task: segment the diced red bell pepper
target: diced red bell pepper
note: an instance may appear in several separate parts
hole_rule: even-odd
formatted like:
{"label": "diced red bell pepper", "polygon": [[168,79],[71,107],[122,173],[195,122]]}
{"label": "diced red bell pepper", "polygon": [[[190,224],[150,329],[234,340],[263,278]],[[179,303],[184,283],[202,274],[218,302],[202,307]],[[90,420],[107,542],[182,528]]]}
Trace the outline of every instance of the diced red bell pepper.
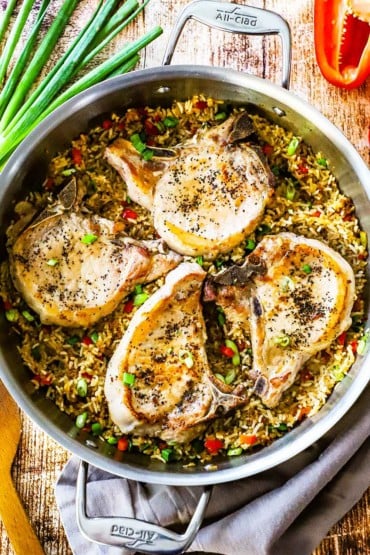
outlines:
{"label": "diced red bell pepper", "polygon": [[338,341],[339,345],[344,346],[346,341],[347,333],[348,332],[344,331],[338,337]]}
{"label": "diced red bell pepper", "polygon": [[151,120],[150,119],[146,119],[144,123],[144,128],[147,135],[155,136],[159,134],[159,130],[157,126],[153,124]]}
{"label": "diced red bell pepper", "polygon": [[43,185],[46,190],[52,190],[55,184],[54,180],[51,178],[47,178],[44,183]]}
{"label": "diced red bell pepper", "polygon": [[107,119],[102,122],[102,128],[106,130],[110,129],[111,127],[112,129],[113,124],[112,120]]}
{"label": "diced red bell pepper", "polygon": [[122,437],[118,440],[117,444],[117,448],[118,450],[123,452],[128,450],[129,446],[129,442],[127,438],[126,437]]}
{"label": "diced red bell pepper", "polygon": [[347,89],[351,89],[360,86],[370,74],[370,3],[360,0],[315,0],[314,9],[314,38],[317,63],[324,77],[333,85]]}
{"label": "diced red bell pepper", "polygon": [[274,149],[272,145],[268,144],[266,144],[262,146],[262,150],[263,152],[266,156],[270,156],[273,152]]}
{"label": "diced red bell pepper", "polygon": [[122,213],[122,217],[125,219],[132,220],[136,220],[138,217],[138,213],[133,210],[129,208],[126,208]]}
{"label": "diced red bell pepper", "polygon": [[350,346],[352,350],[352,351],[354,354],[357,353],[358,341],[356,340],[354,340],[350,342]]}
{"label": "diced red bell pepper", "polygon": [[129,299],[124,305],[123,310],[126,313],[131,313],[134,307],[134,301],[133,299]]}
{"label": "diced red bell pepper", "polygon": [[3,300],[3,304],[4,308],[5,311],[13,309],[12,308],[12,304],[11,302],[7,300]]}
{"label": "diced red bell pepper", "polygon": [[80,149],[76,148],[72,148],[71,155],[72,153],[72,160],[75,166],[76,165],[81,165],[82,161],[82,153]]}
{"label": "diced red bell pepper", "polygon": [[196,109],[198,109],[202,110],[206,109],[208,105],[206,101],[197,101],[194,105]]}
{"label": "diced red bell pepper", "polygon": [[83,344],[88,346],[93,344],[93,340],[88,336],[84,336],[82,339],[82,342]]}
{"label": "diced red bell pepper", "polygon": [[226,346],[227,345],[221,345],[220,347],[220,351],[222,355],[226,356],[227,358],[231,358],[233,357],[235,353],[234,352],[231,348]]}
{"label": "diced red bell pepper", "polygon": [[208,453],[214,455],[218,453],[224,446],[224,445],[223,441],[216,438],[207,438],[204,443],[204,446]]}
{"label": "diced red bell pepper", "polygon": [[52,382],[52,376],[36,375],[34,375],[33,379],[34,379],[42,386],[49,386]]}
{"label": "diced red bell pepper", "polygon": [[302,164],[301,164],[299,165],[298,166],[298,172],[302,174],[307,174],[309,171],[308,167],[306,165]]}

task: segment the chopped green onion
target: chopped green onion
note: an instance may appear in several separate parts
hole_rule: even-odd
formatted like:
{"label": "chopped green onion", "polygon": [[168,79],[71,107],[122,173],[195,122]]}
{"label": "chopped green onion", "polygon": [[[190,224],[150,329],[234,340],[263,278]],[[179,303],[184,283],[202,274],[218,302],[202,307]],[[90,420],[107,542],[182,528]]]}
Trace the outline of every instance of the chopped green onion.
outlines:
{"label": "chopped green onion", "polygon": [[78,396],[82,397],[86,397],[88,389],[88,387],[86,379],[82,378],[80,378],[77,380],[76,389]]}
{"label": "chopped green onion", "polygon": [[203,266],[204,262],[203,256],[199,255],[201,256],[197,256],[195,260],[197,264],[198,263],[201,266]]}
{"label": "chopped green onion", "polygon": [[133,302],[134,306],[139,306],[145,303],[148,298],[149,298],[149,294],[144,292],[142,293],[140,293],[134,296]]}
{"label": "chopped green onion", "polygon": [[135,149],[140,153],[143,153],[146,148],[146,146],[144,142],[142,141],[140,135],[137,133],[135,133],[131,135],[130,140]]}
{"label": "chopped green onion", "polygon": [[51,266],[52,267],[57,266],[59,262],[58,259],[54,258],[52,258],[47,261],[47,265]]}
{"label": "chopped green onion", "polygon": [[103,428],[101,424],[98,422],[96,422],[91,425],[91,430],[93,434],[94,435],[98,435],[102,432]]}
{"label": "chopped green onion", "polygon": [[[234,368],[231,368],[233,369],[228,370],[224,379],[225,383],[228,385],[229,385],[235,380],[236,376],[236,372]],[[235,356],[236,357],[238,355],[234,355],[233,359],[232,357],[232,362]],[[240,358],[239,356],[239,360],[238,365],[240,362]],[[235,365],[237,365],[236,363]]]}
{"label": "chopped green onion", "polygon": [[147,148],[143,151],[142,156],[145,161],[148,161],[152,159],[154,155],[154,154],[153,150]]}
{"label": "chopped green onion", "polygon": [[130,373],[128,372],[124,372],[123,375],[122,380],[124,385],[126,385],[130,387],[135,383],[135,374]]}
{"label": "chopped green onion", "polygon": [[287,431],[288,429],[288,427],[286,423],[281,423],[275,428],[278,430],[284,432],[282,431]]}
{"label": "chopped green onion", "polygon": [[174,453],[173,449],[169,448],[166,448],[161,450],[161,456],[164,460],[165,462],[169,462],[174,459],[173,458]]}
{"label": "chopped green onion", "polygon": [[367,235],[365,231],[360,231],[360,241],[362,246],[366,248],[367,246]]}
{"label": "chopped green onion", "polygon": [[168,128],[172,128],[177,126],[179,122],[179,121],[176,117],[168,116],[163,120],[164,125]]}
{"label": "chopped green onion", "polygon": [[215,377],[224,383],[225,383],[225,378],[222,374],[218,373],[213,374],[215,375]]}
{"label": "chopped green onion", "polygon": [[83,412],[83,413],[77,416],[75,423],[76,427],[80,429],[84,428],[84,427],[86,423],[88,414],[87,412]]}
{"label": "chopped green onion", "polygon": [[338,365],[334,365],[333,369],[332,370],[332,375],[336,382],[339,382],[343,380],[345,376],[345,373],[342,368]]}
{"label": "chopped green onion", "polygon": [[227,456],[238,456],[242,454],[243,450],[241,447],[236,447],[238,448],[230,448],[227,452]]}
{"label": "chopped green onion", "polygon": [[303,264],[301,268],[304,273],[309,274],[312,272],[312,267],[308,264]]}
{"label": "chopped green onion", "polygon": [[92,332],[90,335],[90,337],[93,342],[93,343],[97,343],[97,342],[99,338],[99,333],[97,332]]}
{"label": "chopped green onion", "polygon": [[359,339],[357,347],[357,353],[362,356],[363,356],[368,353],[369,346],[370,334],[370,330],[368,329],[363,336]]}
{"label": "chopped green onion", "polygon": [[287,148],[287,152],[288,156],[290,156],[294,155],[296,151],[300,141],[299,140],[297,137],[293,137],[290,142]]}
{"label": "chopped green onion", "polygon": [[238,366],[240,363],[240,356],[238,348],[235,342],[231,340],[227,339],[226,338],[225,343],[226,347],[230,348],[234,353],[234,355],[232,358],[232,363],[234,366]]}
{"label": "chopped green onion", "polygon": [[227,113],[225,112],[218,112],[214,117],[215,121],[224,121],[227,117]]}
{"label": "chopped green onion", "polygon": [[16,309],[10,309],[5,312],[6,319],[10,322],[14,322],[18,320],[19,314],[18,310]]}
{"label": "chopped green onion", "polygon": [[179,360],[185,364],[189,369],[193,367],[194,363],[193,356],[191,352],[187,350],[180,350],[178,356]]}
{"label": "chopped green onion", "polygon": [[285,335],[281,335],[283,336],[276,337],[274,340],[274,343],[282,347],[286,347],[290,344],[290,340],[289,336]]}
{"label": "chopped green onion", "polygon": [[272,172],[277,178],[280,174],[280,168],[277,166],[273,166],[271,169]]}
{"label": "chopped green onion", "polygon": [[214,264],[217,269],[220,269],[223,265],[223,260],[220,260],[218,259],[214,261]]}
{"label": "chopped green onion", "polygon": [[318,158],[317,161],[318,164],[326,168],[327,166],[327,161],[326,159],[322,157],[323,158]]}
{"label": "chopped green onion", "polygon": [[93,234],[85,234],[81,239],[81,241],[83,244],[90,245],[94,243],[98,238],[99,237]]}
{"label": "chopped green onion", "polygon": [[36,319],[34,317],[29,311],[25,310],[21,312],[23,316],[27,321],[32,322]]}
{"label": "chopped green onion", "polygon": [[68,168],[70,169],[63,170],[61,173],[61,175],[68,177],[69,176],[77,172],[76,171],[74,168]]}
{"label": "chopped green onion", "polygon": [[109,437],[108,437],[106,441],[107,441],[108,444],[112,445],[116,445],[118,443],[118,439],[116,437],[112,436],[111,436]]}
{"label": "chopped green onion", "polygon": [[284,292],[294,291],[295,287],[294,281],[288,276],[283,276],[285,277],[281,278],[280,283],[281,290]]}
{"label": "chopped green onion", "polygon": [[141,284],[139,284],[135,286],[134,290],[134,294],[137,295],[143,292],[143,288]]}
{"label": "chopped green onion", "polygon": [[255,240],[251,239],[248,239],[245,246],[246,250],[251,251],[255,248],[256,244]]}
{"label": "chopped green onion", "polygon": [[80,341],[80,337],[76,335],[72,336],[67,339],[67,343],[70,345],[74,345],[78,343]]}

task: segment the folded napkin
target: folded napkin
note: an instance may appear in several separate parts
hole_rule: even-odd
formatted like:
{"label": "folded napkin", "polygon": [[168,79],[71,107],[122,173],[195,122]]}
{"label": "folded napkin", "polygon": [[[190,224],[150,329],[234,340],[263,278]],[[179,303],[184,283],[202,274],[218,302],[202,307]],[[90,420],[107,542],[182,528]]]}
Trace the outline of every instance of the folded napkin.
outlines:
{"label": "folded napkin", "polygon": [[[288,554],[310,555],[331,528],[360,498],[370,484],[370,388],[366,389],[358,401],[333,429],[308,449],[283,464],[254,476],[230,483],[214,486],[204,523],[188,552],[208,552],[226,555],[284,555]],[[188,522],[197,504],[201,487],[179,487],[145,484],[117,477],[90,466],[87,489],[87,511],[90,516],[131,516],[168,527]],[[75,487],[79,460],[73,456],[63,470],[56,486],[56,497],[67,536],[74,555],[129,555],[129,550],[102,546],[88,542],[79,532],[75,516]]]}

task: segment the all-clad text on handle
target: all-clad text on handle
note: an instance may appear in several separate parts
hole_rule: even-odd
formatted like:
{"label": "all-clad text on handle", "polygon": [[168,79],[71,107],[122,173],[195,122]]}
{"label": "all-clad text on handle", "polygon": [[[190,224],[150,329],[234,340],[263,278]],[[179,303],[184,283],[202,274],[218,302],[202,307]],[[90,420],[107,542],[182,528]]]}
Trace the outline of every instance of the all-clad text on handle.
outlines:
{"label": "all-clad text on handle", "polygon": [[154,524],[133,518],[108,516],[94,517],[89,517],[86,512],[86,486],[88,467],[87,462],[81,461],[76,486],[76,515],[79,528],[82,534],[90,541],[105,545],[129,549],[136,552],[169,555],[181,554],[193,541],[201,525],[211,492],[211,488],[205,488],[202,493],[197,507],[190,522],[184,534],[178,534]]}
{"label": "all-clad text on handle", "polygon": [[204,24],[227,32],[258,35],[279,35],[282,42],[282,86],[289,89],[291,65],[291,37],[289,25],[280,15],[274,12],[250,6],[214,0],[196,0],[186,6],[180,14],[170,37],[163,59],[163,65],[170,65],[179,38],[185,24],[190,18]]}

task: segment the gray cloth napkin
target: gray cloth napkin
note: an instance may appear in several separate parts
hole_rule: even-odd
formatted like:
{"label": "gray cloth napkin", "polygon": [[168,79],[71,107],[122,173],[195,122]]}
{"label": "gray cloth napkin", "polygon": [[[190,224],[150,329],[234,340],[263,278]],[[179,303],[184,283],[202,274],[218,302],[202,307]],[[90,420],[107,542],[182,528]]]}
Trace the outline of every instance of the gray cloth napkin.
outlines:
{"label": "gray cloth napkin", "polygon": [[[252,477],[214,487],[204,523],[188,552],[208,552],[226,555],[310,555],[330,529],[360,498],[370,484],[370,390],[369,386],[354,406],[331,431],[305,451],[281,465]],[[90,516],[131,516],[168,527],[176,524],[188,522],[195,509],[201,488],[191,487],[179,487],[145,484],[116,477],[98,469],[90,467],[87,489],[87,511]],[[77,527],[75,515],[75,486],[79,460],[73,456],[63,470],[56,485],[56,496],[64,527],[74,555],[124,555],[133,553],[124,549],[110,548],[88,542],[80,533]]]}

